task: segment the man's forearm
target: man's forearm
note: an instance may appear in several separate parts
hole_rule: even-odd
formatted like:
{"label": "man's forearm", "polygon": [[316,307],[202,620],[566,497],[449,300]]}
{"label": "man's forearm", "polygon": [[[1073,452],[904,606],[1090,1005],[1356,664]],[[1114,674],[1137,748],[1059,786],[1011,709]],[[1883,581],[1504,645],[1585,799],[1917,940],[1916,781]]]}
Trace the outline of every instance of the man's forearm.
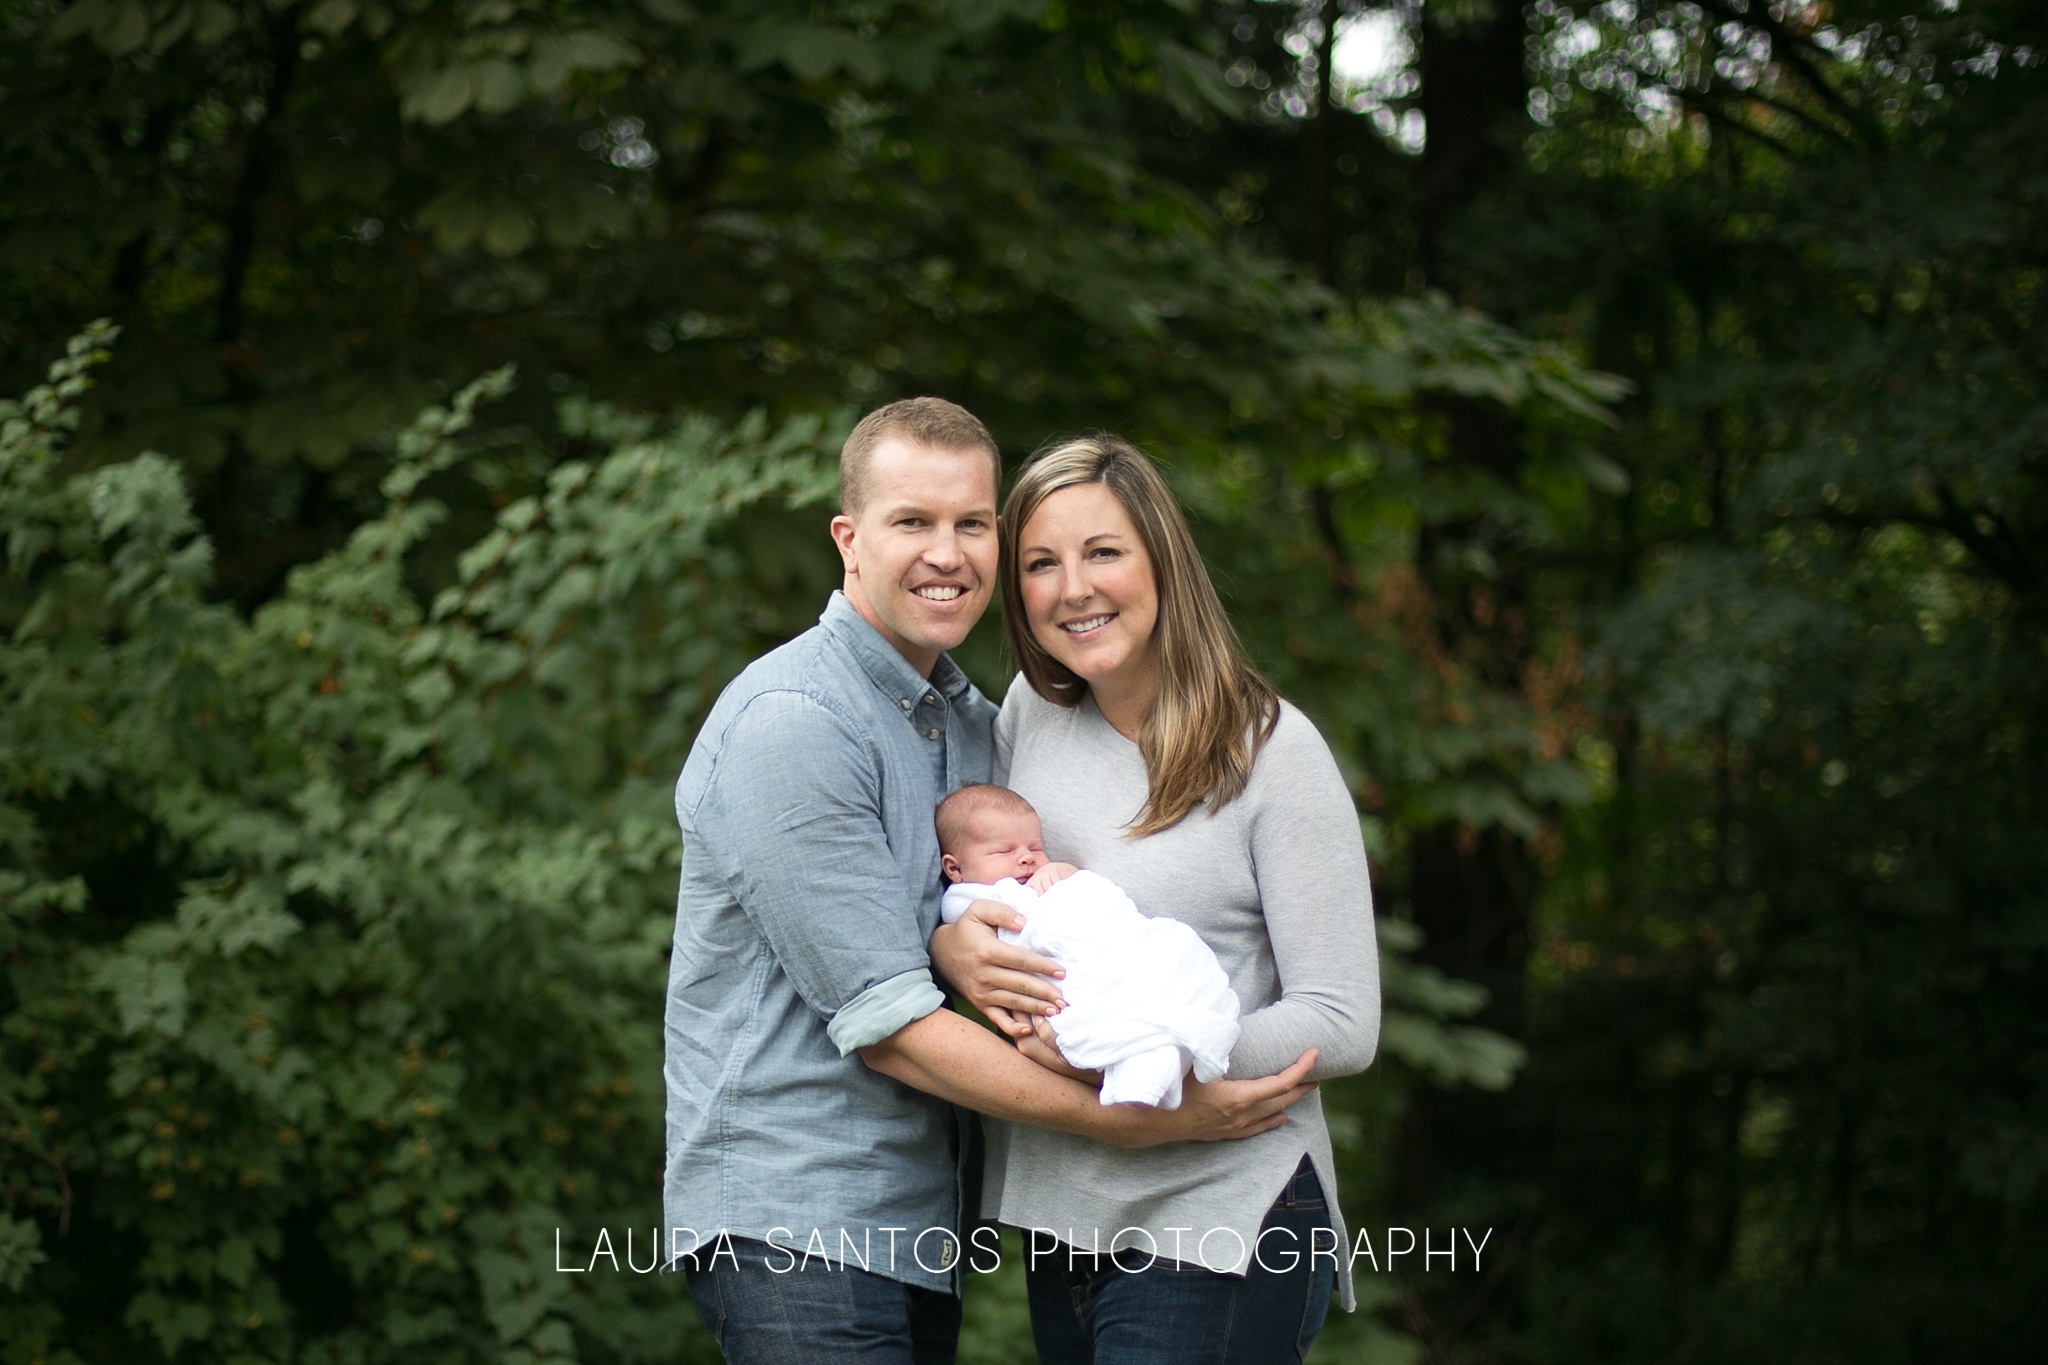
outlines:
{"label": "man's forearm", "polygon": [[993,1117],[1059,1130],[1123,1146],[1143,1145],[1159,1138],[1141,1133],[1143,1116],[1100,1104],[1097,1091],[1035,1064],[994,1034],[950,1010],[940,1009],[920,1018],[879,1043],[858,1050],[864,1062],[873,1069],[914,1088]]}

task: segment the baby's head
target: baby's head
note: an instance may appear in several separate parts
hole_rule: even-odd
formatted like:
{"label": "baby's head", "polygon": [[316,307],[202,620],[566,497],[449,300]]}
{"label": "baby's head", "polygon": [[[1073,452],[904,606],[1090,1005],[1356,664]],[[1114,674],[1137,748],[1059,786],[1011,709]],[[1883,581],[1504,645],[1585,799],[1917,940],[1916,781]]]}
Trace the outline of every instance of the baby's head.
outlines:
{"label": "baby's head", "polygon": [[949,881],[988,885],[1007,877],[1026,882],[1046,861],[1039,819],[1028,801],[1007,788],[990,784],[972,784],[952,792],[936,808],[937,831],[942,854],[942,870]]}

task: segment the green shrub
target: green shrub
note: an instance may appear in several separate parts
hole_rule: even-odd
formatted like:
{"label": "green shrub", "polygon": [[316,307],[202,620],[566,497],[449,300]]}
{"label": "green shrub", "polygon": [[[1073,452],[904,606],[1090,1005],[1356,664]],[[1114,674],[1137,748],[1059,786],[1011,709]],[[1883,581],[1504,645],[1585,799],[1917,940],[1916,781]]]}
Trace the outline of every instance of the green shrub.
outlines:
{"label": "green shrub", "polygon": [[206,600],[210,559],[174,465],[152,454],[62,479],[61,442],[111,328],[78,340],[44,387],[0,411],[0,519],[8,550],[0,676],[0,956],[6,964],[0,1044],[0,1334],[9,1360],[196,1355],[221,1360],[676,1358],[677,1342],[701,1336],[676,1279],[555,1271],[557,1227],[566,1264],[584,1265],[599,1227],[638,1230],[635,1257],[651,1265],[662,1143],[658,1020],[677,850],[666,790],[707,699],[762,642],[793,630],[781,608],[820,599],[801,573],[750,573],[739,523],[819,502],[832,487],[824,421],[681,424],[663,435],[599,410],[572,418],[613,453],[556,469],[543,496],[510,504],[428,610],[408,584],[407,554],[442,514],[420,483],[464,453],[475,405],[508,387],[502,372],[422,415],[402,437],[381,513],[248,620]]}

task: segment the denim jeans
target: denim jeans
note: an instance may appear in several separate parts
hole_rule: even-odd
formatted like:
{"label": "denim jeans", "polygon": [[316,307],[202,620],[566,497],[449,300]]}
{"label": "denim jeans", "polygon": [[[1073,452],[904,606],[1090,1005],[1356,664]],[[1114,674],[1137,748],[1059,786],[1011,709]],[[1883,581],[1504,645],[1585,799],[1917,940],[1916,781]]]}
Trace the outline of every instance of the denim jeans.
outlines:
{"label": "denim jeans", "polygon": [[854,1267],[834,1269],[813,1264],[777,1275],[764,1261],[770,1250],[763,1244],[734,1239],[739,1265],[721,1257],[713,1266],[684,1270],[692,1299],[730,1365],[834,1365],[838,1362],[858,1362],[862,1365],[953,1365],[961,1320],[961,1302],[950,1293],[920,1288]]}
{"label": "denim jeans", "polygon": [[1040,1365],[1261,1365],[1302,1360],[1323,1323],[1334,1284],[1335,1258],[1309,1256],[1311,1245],[1334,1248],[1334,1232],[1311,1244],[1315,1228],[1331,1228],[1323,1190],[1306,1156],[1262,1223],[1259,1240],[1265,1265],[1254,1263],[1243,1278],[1215,1273],[1200,1266],[1161,1258],[1147,1265],[1143,1251],[1121,1251],[1116,1258],[1069,1253],[1066,1247],[1026,1262],[1032,1329]]}

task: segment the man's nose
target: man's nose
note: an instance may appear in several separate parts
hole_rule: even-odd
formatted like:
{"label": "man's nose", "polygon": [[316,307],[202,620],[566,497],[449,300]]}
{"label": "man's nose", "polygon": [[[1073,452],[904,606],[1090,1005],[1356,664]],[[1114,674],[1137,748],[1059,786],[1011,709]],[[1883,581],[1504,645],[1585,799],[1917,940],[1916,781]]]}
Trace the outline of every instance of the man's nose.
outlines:
{"label": "man's nose", "polygon": [[950,571],[966,561],[960,537],[957,532],[947,528],[940,528],[928,543],[923,559],[934,568]]}

